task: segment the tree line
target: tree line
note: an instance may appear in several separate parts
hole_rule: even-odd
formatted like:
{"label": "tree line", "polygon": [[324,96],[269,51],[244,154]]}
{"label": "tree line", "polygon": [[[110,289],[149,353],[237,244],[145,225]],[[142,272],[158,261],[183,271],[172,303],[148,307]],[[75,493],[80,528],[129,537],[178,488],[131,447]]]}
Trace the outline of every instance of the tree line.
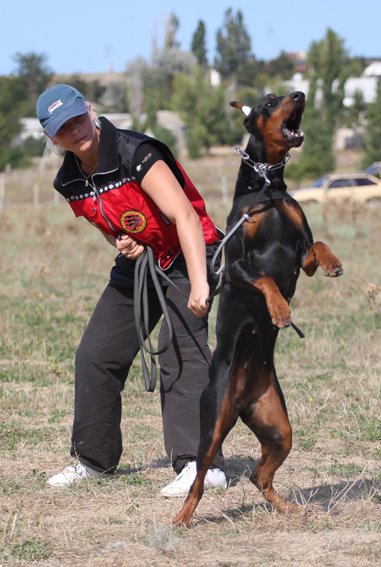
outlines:
{"label": "tree line", "polygon": [[[225,11],[221,27],[217,30],[214,61],[209,61],[206,45],[206,24],[200,19],[193,34],[189,50],[181,50],[177,39],[180,23],[176,15],[172,13],[166,24],[163,45],[153,49],[150,62],[141,57],[127,63],[125,73],[105,86],[97,80],[87,81],[80,75],[65,76],[64,81],[76,86],[96,107],[99,112],[129,112],[133,119],[133,128],[143,131],[149,130],[176,150],[176,141],[172,133],[158,124],[156,117],[158,110],[172,110],[180,115],[185,124],[188,154],[195,159],[205,154],[212,146],[238,143],[242,137],[242,119],[229,107],[229,101],[235,99],[252,106],[269,90],[278,94],[286,94],[284,81],[291,79],[295,72],[295,62],[284,50],[274,59],[267,61],[257,59],[252,51],[251,40],[241,11],[230,8]],[[349,57],[342,38],[329,28],[323,38],[310,44],[305,63],[304,76],[309,82],[308,100],[303,120],[303,129],[308,142],[304,147],[300,161],[288,167],[288,174],[295,178],[315,177],[334,169],[333,136],[339,126],[355,127],[367,123],[363,139],[364,165],[381,160],[381,86],[378,87],[376,101],[366,105],[360,92],[356,94],[354,104],[349,108],[344,105],[344,86],[348,77],[361,75],[367,63],[362,57]],[[31,156],[41,154],[45,142],[29,139],[22,144],[17,142],[21,129],[20,118],[35,115],[35,102],[39,94],[49,85],[62,79],[49,68],[46,54],[30,52],[13,56],[18,69],[14,74],[0,79],[0,172],[9,164],[13,167],[21,167],[28,164]],[[214,71],[218,72],[219,82],[215,83],[210,78]]]}

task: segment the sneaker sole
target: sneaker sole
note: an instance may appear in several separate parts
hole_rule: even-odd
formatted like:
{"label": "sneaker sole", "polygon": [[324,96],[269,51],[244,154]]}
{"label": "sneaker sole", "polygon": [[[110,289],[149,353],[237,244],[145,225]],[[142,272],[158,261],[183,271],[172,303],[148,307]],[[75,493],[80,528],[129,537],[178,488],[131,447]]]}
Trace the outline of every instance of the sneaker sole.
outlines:
{"label": "sneaker sole", "polygon": [[[161,496],[168,498],[186,497],[189,493],[189,490],[185,491],[173,492],[165,492],[165,488],[160,491]],[[227,488],[227,483],[223,484],[225,485],[213,486],[205,486],[204,489],[207,490],[226,490]]]}

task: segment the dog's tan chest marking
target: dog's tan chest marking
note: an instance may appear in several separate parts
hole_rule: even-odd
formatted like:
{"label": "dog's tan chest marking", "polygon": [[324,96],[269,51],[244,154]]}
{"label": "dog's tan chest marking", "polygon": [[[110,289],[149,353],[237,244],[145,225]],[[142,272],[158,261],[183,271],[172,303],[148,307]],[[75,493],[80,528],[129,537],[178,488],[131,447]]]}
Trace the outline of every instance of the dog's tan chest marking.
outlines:
{"label": "dog's tan chest marking", "polygon": [[290,220],[297,229],[302,230],[303,224],[303,218],[301,210],[297,207],[296,207],[291,203],[283,200],[279,202],[279,207],[282,211]]}
{"label": "dog's tan chest marking", "polygon": [[244,233],[246,237],[252,240],[254,239],[256,235],[258,230],[261,226],[270,213],[270,210],[263,211],[263,204],[259,204],[253,208],[248,208],[242,211],[243,214],[249,214],[251,219],[244,223],[243,227]]}

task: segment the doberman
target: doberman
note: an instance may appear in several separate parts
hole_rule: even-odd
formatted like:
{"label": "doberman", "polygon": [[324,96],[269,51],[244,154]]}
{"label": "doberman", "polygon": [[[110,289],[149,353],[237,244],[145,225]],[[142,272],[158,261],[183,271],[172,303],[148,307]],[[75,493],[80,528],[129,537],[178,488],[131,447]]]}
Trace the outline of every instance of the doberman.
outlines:
{"label": "doberman", "polygon": [[261,458],[249,478],[266,499],[281,513],[298,507],[288,503],[273,487],[273,476],[289,454],[292,442],[292,433],[285,402],[274,367],[274,349],[279,329],[292,326],[302,335],[292,321],[289,304],[294,294],[301,267],[308,276],[312,276],[320,265],[325,276],[336,277],[343,272],[340,261],[323,242],[314,242],[306,217],[297,202],[287,193],[283,175],[289,149],[302,145],[305,136],[299,129],[305,103],[305,95],[301,92],[293,92],[287,96],[268,95],[252,109],[238,102],[229,103],[245,115],[244,123],[250,135],[245,151],[237,149],[242,159],[236,183],[232,209],[227,220],[227,240],[225,244],[225,263],[216,326],[216,348],[213,354],[210,370],[210,382],[201,399],[201,437],[197,459],[197,475],[181,510],[171,522],[188,526],[192,515],[203,495],[205,475],[216,453],[239,417],[257,437],[261,446]]}

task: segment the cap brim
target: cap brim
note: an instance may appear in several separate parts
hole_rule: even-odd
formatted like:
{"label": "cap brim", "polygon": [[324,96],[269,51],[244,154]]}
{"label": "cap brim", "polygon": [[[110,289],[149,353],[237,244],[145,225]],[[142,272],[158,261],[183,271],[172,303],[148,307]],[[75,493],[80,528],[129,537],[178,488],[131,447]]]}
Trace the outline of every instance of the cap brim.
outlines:
{"label": "cap brim", "polygon": [[78,99],[69,107],[65,108],[59,113],[49,119],[49,123],[44,127],[45,132],[51,137],[54,137],[62,126],[66,122],[72,118],[79,116],[86,113],[88,109],[86,103],[83,99]]}

